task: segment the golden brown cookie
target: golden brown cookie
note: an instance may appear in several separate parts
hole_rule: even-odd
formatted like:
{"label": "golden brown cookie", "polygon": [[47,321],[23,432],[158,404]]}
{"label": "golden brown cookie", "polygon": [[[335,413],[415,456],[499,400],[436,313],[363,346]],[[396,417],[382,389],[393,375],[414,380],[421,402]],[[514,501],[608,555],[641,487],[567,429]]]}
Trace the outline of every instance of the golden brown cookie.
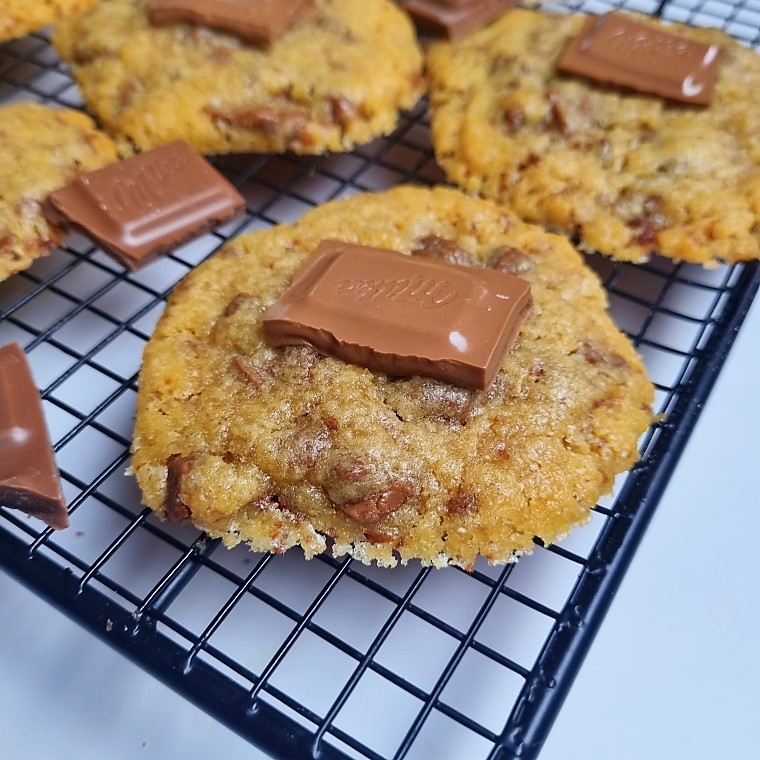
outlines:
{"label": "golden brown cookie", "polygon": [[49,24],[56,23],[62,18],[92,5],[97,0],[3,0],[0,9],[0,42],[6,40],[23,36],[30,32],[36,31]]}
{"label": "golden brown cookie", "polygon": [[0,242],[0,281],[30,266],[34,260],[48,253],[63,241],[64,230],[49,223],[43,214],[40,205],[51,192],[65,184],[79,174],[96,169],[118,158],[115,146],[107,136],[97,130],[90,118],[78,112],[29,103],[0,107]]}
{"label": "golden brown cookie", "polygon": [[183,138],[204,154],[240,152],[293,152],[307,155],[346,150],[393,130],[400,110],[414,105],[422,93],[422,57],[410,20],[390,0],[316,0],[316,14],[296,24],[268,48],[246,43],[233,35],[186,23],[158,27],[150,25],[146,0],[110,0],[58,26],[53,41],[62,58],[68,62],[90,109],[116,138],[144,149]]}
{"label": "golden brown cookie", "polygon": [[[506,203],[523,218],[578,238],[583,249],[596,250],[622,260],[641,261],[653,250],[673,259],[710,264],[720,260],[732,262],[760,257],[760,64],[760,56],[719,31],[673,24],[667,27],[672,33],[721,47],[713,103],[706,109],[594,83],[580,77],[557,74],[555,63],[569,41],[578,33],[586,17],[552,15],[517,9],[458,44],[435,43],[428,52],[431,124],[437,159],[451,180],[468,191]],[[635,20],[658,29],[666,28],[659,22],[637,15]]]}
{"label": "golden brown cookie", "polygon": [[[166,517],[191,521],[230,546],[245,541],[253,550],[280,552],[299,544],[308,558],[327,549],[327,536],[334,539],[333,552],[384,565],[419,557],[426,564],[470,567],[478,556],[502,563],[532,549],[534,535],[550,543],[587,519],[590,507],[637,458],[637,439],[650,423],[653,391],[635,351],[606,314],[606,296],[596,276],[566,240],[519,221],[510,211],[454,190],[401,187],[384,193],[359,195],[311,210],[298,223],[238,237],[191,273],[177,286],[146,349],[140,379],[132,465],[146,504]],[[392,378],[320,354],[308,347],[269,348],[263,341],[262,318],[322,239],[336,239],[469,266],[492,266],[530,281],[534,307],[488,391],[475,391],[423,377]]]}

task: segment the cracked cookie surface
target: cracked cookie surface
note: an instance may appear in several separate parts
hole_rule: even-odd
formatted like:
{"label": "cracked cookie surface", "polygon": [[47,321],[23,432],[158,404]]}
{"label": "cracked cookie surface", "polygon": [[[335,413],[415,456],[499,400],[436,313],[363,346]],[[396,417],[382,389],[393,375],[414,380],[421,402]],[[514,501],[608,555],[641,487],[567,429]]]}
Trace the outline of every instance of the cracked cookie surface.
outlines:
{"label": "cracked cookie surface", "polygon": [[423,93],[422,56],[410,21],[390,0],[316,0],[316,14],[291,28],[268,48],[257,47],[229,34],[186,23],[154,28],[148,20],[147,0],[110,0],[58,26],[53,43],[63,59],[68,62],[90,109],[115,138],[143,149],[184,138],[203,154],[243,152],[318,154],[330,151],[344,151],[393,130],[400,109],[411,108]]}
{"label": "cracked cookie surface", "polygon": [[[534,535],[550,543],[589,517],[589,509],[637,457],[637,439],[651,422],[652,387],[632,346],[606,315],[606,296],[596,276],[565,239],[523,223],[505,209],[455,190],[402,187],[384,193],[361,195],[313,209],[298,222],[238,237],[192,272],[176,287],[145,351],[140,377],[132,467],[147,505],[166,517],[191,521],[230,546],[245,541],[253,550],[280,552],[299,544],[308,558],[327,549],[332,536],[332,552],[387,566],[417,557],[427,564],[470,567],[479,556],[501,563],[532,549]],[[489,390],[480,392],[421,377],[392,378],[318,354],[309,347],[269,348],[263,341],[262,318],[322,239],[337,239],[468,266],[492,266],[531,282],[533,309]]]}
{"label": "cracked cookie surface", "polygon": [[506,203],[525,219],[578,238],[585,250],[597,250],[621,260],[642,261],[653,251],[674,259],[707,264],[760,258],[760,98],[760,55],[717,30],[668,25],[636,14],[636,21],[721,48],[713,103],[706,108],[683,105],[557,73],[554,65],[570,39],[580,31],[585,15],[554,15],[516,9],[458,44],[434,43],[428,51],[431,126],[437,158],[451,181],[471,192]]}
{"label": "cracked cookie surface", "polygon": [[52,191],[64,185],[79,174],[94,170],[118,158],[115,145],[107,136],[96,129],[91,119],[83,114],[67,109],[57,109],[32,103],[23,103],[0,108],[0,242],[0,281],[30,266],[35,259],[45,255],[62,242],[65,234],[63,229],[49,223],[42,212],[41,204]]}

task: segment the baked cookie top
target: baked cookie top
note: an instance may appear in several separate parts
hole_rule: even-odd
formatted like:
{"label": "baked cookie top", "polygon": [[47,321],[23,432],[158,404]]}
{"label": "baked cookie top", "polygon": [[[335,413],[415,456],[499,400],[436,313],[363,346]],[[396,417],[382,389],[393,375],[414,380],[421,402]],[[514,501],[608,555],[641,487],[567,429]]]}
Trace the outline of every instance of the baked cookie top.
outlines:
{"label": "baked cookie top", "polygon": [[42,212],[41,203],[54,190],[62,186],[79,174],[94,170],[118,158],[115,145],[108,137],[96,129],[91,119],[79,112],[30,103],[21,103],[0,108],[0,234],[0,281],[30,266],[34,260],[48,253],[64,239],[64,230],[49,223]]}
{"label": "baked cookie top", "polygon": [[17,38],[40,29],[49,24],[55,23],[62,18],[85,8],[93,4],[96,0],[4,0],[0,9],[0,41]]}
{"label": "baked cookie top", "polygon": [[313,154],[346,150],[393,130],[400,110],[414,105],[423,92],[422,57],[411,22],[390,0],[316,0],[317,14],[291,28],[268,48],[248,44],[233,35],[186,23],[160,27],[150,25],[147,0],[110,0],[58,26],[53,43],[63,59],[69,63],[89,108],[114,137],[143,149],[184,138],[202,153],[260,152]]}
{"label": "baked cookie top", "polygon": [[551,15],[525,10],[514,10],[457,44],[437,43],[430,46],[428,60],[432,136],[438,161],[452,181],[469,191],[507,203],[523,218],[578,238],[580,247],[638,263],[653,250],[673,259],[710,264],[718,260],[733,262],[760,257],[760,64],[760,56],[719,31],[674,24],[667,26],[642,16],[633,16],[641,23],[721,48],[713,103],[704,109],[556,73],[555,64],[569,41],[580,31],[586,16]]}
{"label": "baked cookie top", "polygon": [[[254,550],[279,552],[300,544],[308,558],[327,549],[326,536],[334,539],[333,552],[388,566],[417,557],[427,564],[470,567],[479,555],[500,563],[532,549],[534,535],[551,543],[588,517],[589,509],[637,457],[637,439],[650,423],[653,389],[633,348],[606,314],[606,296],[596,277],[565,239],[521,222],[510,211],[452,189],[401,187],[384,193],[360,195],[315,208],[296,223],[238,237],[187,276],[174,291],[144,355],[140,377],[132,466],[147,505],[165,516],[189,520],[230,545],[245,541]],[[473,266],[492,266],[530,281],[534,306],[489,390],[477,392],[420,376],[393,378],[321,355],[308,347],[269,348],[263,341],[262,318],[322,239],[335,239]]]}

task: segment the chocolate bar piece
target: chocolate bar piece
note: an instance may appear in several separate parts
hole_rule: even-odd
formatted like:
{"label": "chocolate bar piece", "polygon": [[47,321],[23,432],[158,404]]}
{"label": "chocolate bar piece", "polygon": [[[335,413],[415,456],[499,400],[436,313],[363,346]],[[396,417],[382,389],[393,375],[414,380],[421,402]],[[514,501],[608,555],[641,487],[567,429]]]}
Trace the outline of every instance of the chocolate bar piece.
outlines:
{"label": "chocolate bar piece", "polygon": [[55,224],[68,224],[87,235],[130,270],[134,270],[183,243],[240,214],[244,210],[245,201],[231,184],[185,142],[177,141],[78,177],[49,196],[43,207],[48,218]]}
{"label": "chocolate bar piece", "polygon": [[531,306],[529,282],[491,269],[450,265],[431,260],[410,257],[397,252],[331,240],[322,241],[286,292],[268,309],[263,320],[264,335],[269,346],[310,345],[325,354],[392,376],[424,375],[467,387],[487,389],[511,347]]}
{"label": "chocolate bar piece", "polygon": [[474,31],[487,25],[516,5],[518,0],[404,0],[403,6],[420,28],[435,35],[444,36],[453,41],[461,39]]}
{"label": "chocolate bar piece", "polygon": [[616,12],[600,16],[591,16],[587,18],[579,35],[571,40],[557,63],[557,69],[562,72],[582,76],[603,83],[632,88],[643,93],[653,94],[676,101],[704,106],[711,102],[715,80],[719,48],[657,30]]}
{"label": "chocolate bar piece", "polygon": [[23,350],[16,343],[0,347],[0,505],[20,510],[42,520],[54,529],[66,529],[69,523],[66,505],[46,426],[40,397]]}
{"label": "chocolate bar piece", "polygon": [[269,45],[295,24],[313,15],[316,10],[313,0],[152,0],[149,7],[149,18],[152,24],[159,26],[187,22],[222,30],[254,43]]}

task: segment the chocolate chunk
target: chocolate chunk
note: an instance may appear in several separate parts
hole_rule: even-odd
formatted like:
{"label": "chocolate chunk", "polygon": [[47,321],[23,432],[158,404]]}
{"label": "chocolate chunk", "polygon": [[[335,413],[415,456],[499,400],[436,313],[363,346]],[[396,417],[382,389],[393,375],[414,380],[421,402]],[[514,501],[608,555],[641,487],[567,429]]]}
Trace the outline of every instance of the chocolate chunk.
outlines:
{"label": "chocolate chunk", "polygon": [[185,142],[177,141],[78,177],[69,184],[51,194],[45,204],[45,212],[53,223],[70,225],[94,240],[128,269],[134,270],[183,243],[240,214],[244,208],[244,200],[231,184]]}
{"label": "chocolate chunk", "polygon": [[331,445],[329,425],[322,425],[320,421],[308,419],[282,441],[281,458],[294,473],[298,473],[298,477],[304,477],[308,471],[314,467],[320,454]]}
{"label": "chocolate chunk", "polygon": [[550,104],[551,110],[550,126],[554,127],[558,131],[562,134],[569,134],[571,130],[567,110],[560,93],[555,91],[550,91],[547,96]]}
{"label": "chocolate chunk", "polygon": [[477,266],[477,260],[474,255],[457,245],[454,241],[434,235],[429,235],[419,241],[416,248],[412,250],[411,255],[439,261],[449,264],[463,266]]}
{"label": "chocolate chunk", "polygon": [[60,480],[46,426],[41,400],[23,350],[16,343],[0,347],[0,505],[20,510],[31,516],[39,518],[53,529],[65,529],[70,524]]}
{"label": "chocolate chunk", "polygon": [[629,369],[629,365],[621,355],[605,346],[584,341],[579,346],[579,350],[585,361],[587,363],[593,366],[602,365],[610,368],[619,369]]}
{"label": "chocolate chunk", "polygon": [[518,0],[403,0],[403,6],[420,28],[432,34],[445,36],[450,40],[455,41],[463,38],[472,32],[489,24],[508,10],[516,5]]}
{"label": "chocolate chunk", "polygon": [[340,463],[333,469],[333,476],[339,480],[354,483],[363,483],[367,478],[369,473],[368,468],[360,459],[354,457],[350,457]]}
{"label": "chocolate chunk", "polygon": [[257,390],[261,388],[265,384],[267,377],[265,372],[248,365],[241,357],[237,356],[233,358],[233,364],[245,380]]}
{"label": "chocolate chunk", "polygon": [[534,264],[532,258],[525,252],[516,248],[507,246],[503,246],[494,250],[489,258],[489,266],[501,272],[515,276],[526,273],[532,269]]}
{"label": "chocolate chunk", "polygon": [[581,76],[603,83],[626,87],[678,101],[698,105],[709,105],[713,94],[719,48],[658,30],[618,13],[610,13],[605,15],[588,17],[579,35],[570,42],[557,63],[557,69],[562,72]]}
{"label": "chocolate chunk", "polygon": [[151,0],[149,7],[149,17],[152,24],[158,26],[186,22],[221,30],[253,43],[269,45],[284,34],[289,28],[313,15],[317,8],[312,0],[212,0]]}
{"label": "chocolate chunk", "polygon": [[234,128],[240,128],[265,134],[271,134],[280,131],[284,131],[292,137],[296,137],[305,132],[311,121],[311,116],[306,110],[286,107],[278,108],[261,105],[234,110],[227,110],[210,106],[204,108],[205,112],[212,120],[220,122]]}
{"label": "chocolate chunk", "polygon": [[514,132],[521,128],[525,122],[525,112],[520,106],[512,105],[504,110],[504,118],[506,123],[512,132]]}
{"label": "chocolate chunk", "polygon": [[359,502],[388,490],[399,478],[398,474],[359,452],[348,452],[340,446],[339,442],[332,438],[330,447],[321,451],[317,477],[329,500],[337,506]]}
{"label": "chocolate chunk", "polygon": [[332,121],[344,130],[349,128],[360,116],[361,110],[356,104],[344,96],[332,96],[329,101],[330,109],[330,116]]}
{"label": "chocolate chunk", "polygon": [[416,376],[408,379],[402,379],[389,385],[387,389],[387,401],[403,420],[427,419],[452,422],[462,425],[466,424],[470,417],[472,411],[475,392],[470,390],[428,378]]}
{"label": "chocolate chunk", "polygon": [[167,471],[166,495],[164,509],[165,516],[170,520],[183,521],[191,518],[191,510],[183,500],[182,495],[182,481],[191,468],[194,460],[193,456],[185,456],[178,454],[174,454],[166,461]]}
{"label": "chocolate chunk", "polygon": [[657,229],[649,217],[636,217],[628,221],[627,226],[634,232],[633,242],[638,245],[654,247],[657,241]]}
{"label": "chocolate chunk", "polygon": [[364,525],[371,525],[399,509],[408,499],[411,491],[402,485],[394,485],[388,490],[355,502],[339,505],[340,509],[351,518]]}
{"label": "chocolate chunk", "polygon": [[258,304],[258,298],[250,294],[241,292],[234,297],[227,305],[222,313],[222,317],[228,318],[234,315],[243,307],[248,304]]}
{"label": "chocolate chunk", "polygon": [[460,490],[446,502],[445,509],[449,515],[460,515],[477,511],[478,507],[479,499],[477,494]]}
{"label": "chocolate chunk", "polygon": [[264,336],[269,346],[310,345],[325,354],[392,376],[422,375],[481,390],[487,388],[513,344],[530,308],[530,283],[492,269],[459,267],[404,255],[397,252],[330,240],[321,242],[312,257],[294,279],[289,289],[268,309],[263,320]]}
{"label": "chocolate chunk", "polygon": [[363,532],[366,540],[376,544],[382,544],[392,542],[395,536],[391,533],[377,529],[367,528],[363,530]]}

